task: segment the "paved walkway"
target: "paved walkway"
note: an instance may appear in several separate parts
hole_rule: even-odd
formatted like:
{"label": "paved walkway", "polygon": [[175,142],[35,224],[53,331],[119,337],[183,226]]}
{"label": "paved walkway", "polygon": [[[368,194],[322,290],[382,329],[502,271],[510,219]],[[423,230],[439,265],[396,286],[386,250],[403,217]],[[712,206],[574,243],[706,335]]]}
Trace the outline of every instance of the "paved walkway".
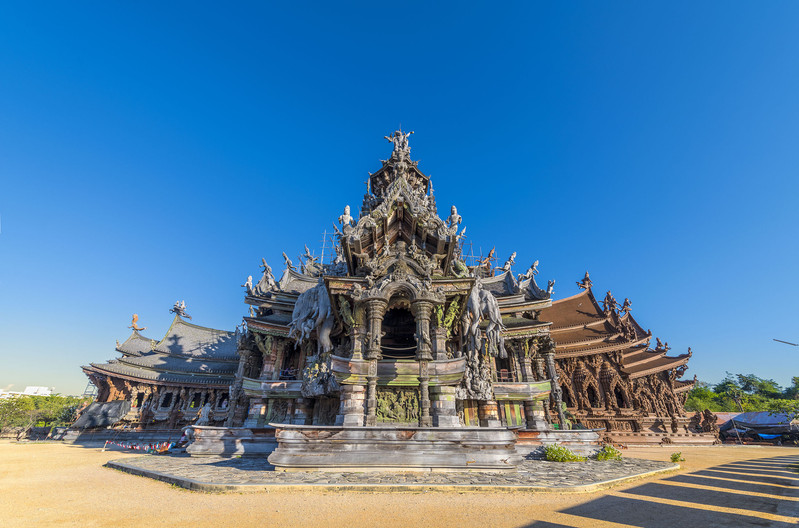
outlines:
{"label": "paved walkway", "polygon": [[549,491],[587,491],[634,478],[679,469],[676,464],[639,459],[624,459],[620,461],[593,461],[566,463],[539,461],[524,461],[516,472],[445,472],[441,473],[419,472],[327,472],[307,471],[289,472],[275,471],[265,458],[257,457],[228,458],[218,457],[197,457],[166,455],[143,455],[143,456],[108,462],[110,467],[164,481],[190,489],[205,491],[254,491],[297,486],[356,491],[388,491],[451,490],[455,488],[462,491],[510,490]]}

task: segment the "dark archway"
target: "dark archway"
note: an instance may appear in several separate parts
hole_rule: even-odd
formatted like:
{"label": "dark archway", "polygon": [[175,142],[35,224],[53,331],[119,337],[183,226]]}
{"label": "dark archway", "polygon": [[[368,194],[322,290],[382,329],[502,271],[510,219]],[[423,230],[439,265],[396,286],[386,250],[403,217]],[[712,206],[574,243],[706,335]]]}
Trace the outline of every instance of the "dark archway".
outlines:
{"label": "dark archway", "polygon": [[416,326],[415,320],[412,314],[407,308],[398,306],[392,308],[387,311],[383,319],[382,328],[385,333],[381,342],[382,356],[387,359],[411,359],[415,358],[417,345],[415,336]]}
{"label": "dark archway", "polygon": [[575,404],[573,402],[571,397],[570,392],[566,387],[562,385],[561,388],[561,397],[562,403],[563,403],[568,407],[574,407]]}
{"label": "dark archway", "polygon": [[613,391],[616,399],[617,404],[618,408],[627,407],[626,399],[624,394],[622,390],[618,384],[615,386]]}
{"label": "dark archway", "polygon": [[599,397],[593,385],[589,385],[586,390],[586,395],[588,399],[589,403],[591,407],[595,408],[602,407],[600,402]]}

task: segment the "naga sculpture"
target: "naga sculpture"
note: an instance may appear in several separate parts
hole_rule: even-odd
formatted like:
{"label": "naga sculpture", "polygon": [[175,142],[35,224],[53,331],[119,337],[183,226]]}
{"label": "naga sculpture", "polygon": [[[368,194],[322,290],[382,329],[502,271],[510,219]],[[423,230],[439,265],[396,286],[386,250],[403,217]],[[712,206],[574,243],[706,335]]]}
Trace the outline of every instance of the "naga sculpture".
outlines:
{"label": "naga sculpture", "polygon": [[311,331],[317,330],[317,352],[327,353],[331,351],[333,347],[330,337],[334,322],[332,311],[328,294],[323,282],[320,281],[316,286],[300,294],[295,304],[289,329],[288,337],[294,339],[298,345],[310,338]]}

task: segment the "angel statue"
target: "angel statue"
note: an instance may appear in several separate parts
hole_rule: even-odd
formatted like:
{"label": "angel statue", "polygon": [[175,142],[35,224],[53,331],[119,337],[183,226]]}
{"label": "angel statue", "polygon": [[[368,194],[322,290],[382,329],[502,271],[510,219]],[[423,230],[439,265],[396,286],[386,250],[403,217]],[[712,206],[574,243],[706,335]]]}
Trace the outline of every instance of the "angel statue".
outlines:
{"label": "angel statue", "polygon": [[148,328],[146,327],[139,327],[138,324],[138,314],[134,313],[132,317],[132,324],[127,328],[130,328],[137,332],[146,330]]}

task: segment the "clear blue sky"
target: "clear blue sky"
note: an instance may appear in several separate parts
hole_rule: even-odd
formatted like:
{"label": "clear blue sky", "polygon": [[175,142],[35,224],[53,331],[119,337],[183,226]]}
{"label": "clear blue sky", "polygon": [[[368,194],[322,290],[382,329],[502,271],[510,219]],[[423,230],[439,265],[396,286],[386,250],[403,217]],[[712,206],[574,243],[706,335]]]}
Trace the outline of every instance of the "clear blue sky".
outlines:
{"label": "clear blue sky", "polygon": [[313,249],[347,203],[359,207],[366,177],[391,150],[383,137],[399,126],[412,131],[412,155],[433,179],[441,213],[456,203],[476,249],[496,246],[500,259],[517,250],[519,272],[537,258],[542,279],[555,278],[558,299],[578,292],[575,283],[589,269],[599,297],[610,288],[618,299],[631,298],[634,317],[679,352],[694,348],[688,376],[718,382],[727,370],[773,378],[783,385],[799,373],[799,349],[773,342],[772,337],[799,343],[797,318],[799,194],[799,7],[794,2],[575,2],[430,5],[426,2],[252,3],[185,2],[5,3],[0,9],[0,388],[48,385],[63,393],[82,392],[86,382],[79,365],[115,358],[114,342],[128,337],[131,313],[137,312],[150,337],[161,338],[172,318],[168,311],[175,299],[185,299],[195,323],[231,330],[246,312],[241,285],[263,257],[282,270],[281,250],[295,258],[306,242]]}

